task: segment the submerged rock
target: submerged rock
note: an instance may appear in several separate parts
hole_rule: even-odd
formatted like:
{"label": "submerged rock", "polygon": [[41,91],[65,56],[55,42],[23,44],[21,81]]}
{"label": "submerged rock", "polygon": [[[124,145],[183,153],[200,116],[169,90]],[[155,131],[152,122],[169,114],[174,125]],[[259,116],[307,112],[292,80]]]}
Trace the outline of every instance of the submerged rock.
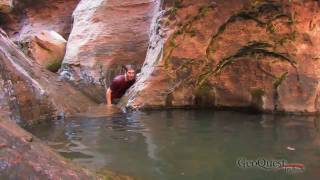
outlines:
{"label": "submerged rock", "polygon": [[247,0],[213,1],[205,0],[201,1],[191,0],[189,1],[164,1],[164,9],[160,11],[158,17],[153,24],[153,29],[147,56],[140,76],[123,101],[127,106],[137,108],[192,107],[197,107],[201,106],[218,108],[222,107],[243,108],[251,108],[263,111],[313,113],[319,112],[319,84],[320,72],[318,71],[320,46],[319,25],[320,20],[319,3],[311,0],[302,2],[282,1],[251,1]]}
{"label": "submerged rock", "polygon": [[2,117],[0,120],[0,152],[1,150],[0,159],[0,179],[101,179],[98,176],[80,167],[76,166],[67,160],[58,155],[45,145],[41,144],[39,140],[20,128],[12,122]]}
{"label": "submerged rock", "polygon": [[76,165],[55,152],[31,134],[22,129],[18,126],[0,109],[0,179],[73,179],[78,180],[97,179],[130,180],[134,178],[107,170],[100,172],[95,172],[88,170]]}

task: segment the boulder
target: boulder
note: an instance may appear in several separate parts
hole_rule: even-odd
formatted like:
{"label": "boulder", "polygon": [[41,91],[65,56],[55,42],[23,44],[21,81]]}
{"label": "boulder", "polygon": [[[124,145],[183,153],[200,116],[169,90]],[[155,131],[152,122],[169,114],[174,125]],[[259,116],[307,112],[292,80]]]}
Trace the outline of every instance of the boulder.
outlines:
{"label": "boulder", "polygon": [[60,68],[61,64],[62,61],[65,54],[65,50],[67,41],[60,35],[56,32],[54,31],[42,31],[31,39],[29,50],[29,56],[33,58],[37,63],[51,71],[55,72]]}

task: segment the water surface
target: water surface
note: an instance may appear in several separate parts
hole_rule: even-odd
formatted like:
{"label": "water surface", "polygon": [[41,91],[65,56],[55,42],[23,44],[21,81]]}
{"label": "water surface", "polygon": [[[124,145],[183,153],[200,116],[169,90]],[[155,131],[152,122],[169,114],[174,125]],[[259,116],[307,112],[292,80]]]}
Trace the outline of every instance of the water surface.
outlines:
{"label": "water surface", "polygon": [[[320,149],[319,118],[311,116],[290,116],[260,115],[227,111],[214,112],[209,110],[170,110],[166,111],[137,112],[125,114],[118,113],[105,117],[90,118],[86,117],[65,119],[27,129],[64,156],[93,170],[100,171],[107,169],[133,176],[144,180],[157,179],[272,179],[320,179]],[[305,165],[304,173],[289,174],[281,170],[275,170],[267,171],[260,168],[254,168],[242,169],[237,166],[237,159],[242,157],[253,160],[260,158],[279,160],[283,159],[290,163],[300,163]]]}

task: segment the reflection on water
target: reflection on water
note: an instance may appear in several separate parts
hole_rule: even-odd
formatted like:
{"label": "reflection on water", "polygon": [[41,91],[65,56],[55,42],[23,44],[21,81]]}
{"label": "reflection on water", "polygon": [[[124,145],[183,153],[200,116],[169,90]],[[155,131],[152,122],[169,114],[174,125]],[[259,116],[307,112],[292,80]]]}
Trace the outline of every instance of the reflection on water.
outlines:
{"label": "reflection on water", "polygon": [[[141,179],[245,179],[317,179],[320,174],[317,170],[320,168],[320,148],[319,121],[316,117],[259,115],[231,112],[216,112],[201,110],[172,110],[168,111],[139,112],[124,114],[118,113],[109,117],[97,118],[75,118],[53,122],[49,124],[44,124],[28,130],[46,142],[64,156],[95,170],[109,169],[137,177]],[[284,159],[291,163],[301,163],[305,165],[306,169],[304,173],[296,174],[287,174],[282,171],[266,171],[259,169],[241,169],[237,167],[236,160],[241,157],[249,159],[256,159],[260,157],[271,159]],[[288,146],[296,149],[289,151]]]}

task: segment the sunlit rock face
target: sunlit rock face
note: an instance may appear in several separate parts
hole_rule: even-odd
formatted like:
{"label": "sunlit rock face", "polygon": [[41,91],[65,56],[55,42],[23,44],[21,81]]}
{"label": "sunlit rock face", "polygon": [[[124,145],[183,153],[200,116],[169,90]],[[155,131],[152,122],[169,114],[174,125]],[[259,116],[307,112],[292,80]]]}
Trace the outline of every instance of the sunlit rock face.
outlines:
{"label": "sunlit rock face", "polygon": [[63,64],[71,67],[74,71],[75,79],[82,79],[90,83],[103,83],[105,76],[112,77],[121,70],[121,65],[130,64],[141,66],[144,61],[149,39],[149,31],[151,20],[160,1],[156,0],[91,0],[93,1],[82,0],[77,7],[73,14],[74,21],[73,28],[68,41],[66,53]]}
{"label": "sunlit rock face", "polygon": [[127,95],[123,100],[128,107],[147,108],[180,107],[221,107],[252,108],[263,111],[282,112],[299,112],[313,113],[319,111],[319,53],[320,14],[318,1],[261,1],[233,0],[227,1],[192,0],[188,1],[165,1],[163,6],[153,24],[153,29],[147,56],[137,83],[132,87]]}

